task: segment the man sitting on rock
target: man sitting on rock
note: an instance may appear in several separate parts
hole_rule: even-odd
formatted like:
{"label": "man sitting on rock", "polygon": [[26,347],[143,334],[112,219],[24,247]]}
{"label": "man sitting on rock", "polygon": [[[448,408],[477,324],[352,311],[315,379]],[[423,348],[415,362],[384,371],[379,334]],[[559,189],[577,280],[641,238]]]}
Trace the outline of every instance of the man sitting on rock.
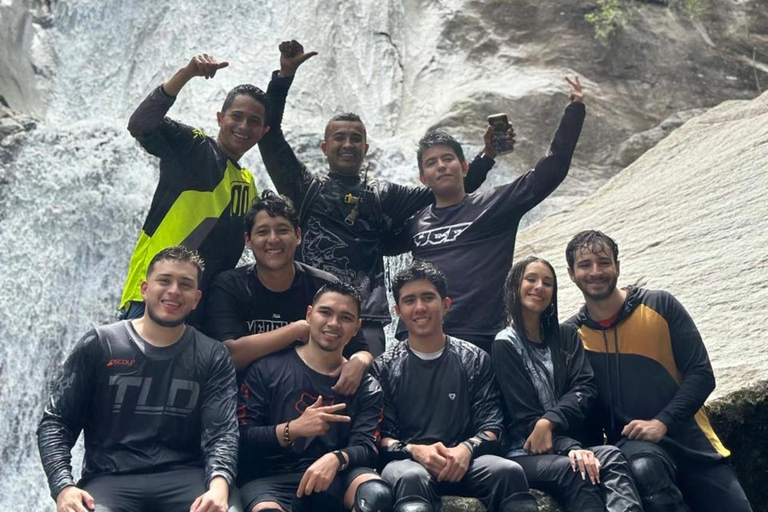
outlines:
{"label": "man sitting on rock", "polygon": [[[229,490],[235,476],[238,445],[235,372],[226,349],[218,342],[185,325],[185,320],[202,296],[198,286],[203,270],[198,254],[182,246],[164,249],[151,260],[141,291],[146,307],[142,318],[92,329],[78,342],[51,387],[50,397],[38,430],[40,455],[58,512],[85,512],[89,510],[116,512],[168,511],[225,512],[228,508]],[[76,486],[71,473],[71,450],[82,429],[85,440],[83,477]]]}
{"label": "man sitting on rock", "polygon": [[593,369],[601,404],[600,419],[609,443],[617,445],[626,455],[646,512],[684,511],[683,497],[693,512],[750,512],[751,507],[728,461],[729,453],[713,430],[703,406],[715,386],[715,379],[705,346],[693,321],[681,304],[668,292],[633,287],[617,288],[620,267],[618,247],[612,238],[599,231],[582,231],[569,242],[566,251],[569,276],[582,292],[586,304],[569,322],[576,325]]}
{"label": "man sitting on rock", "polygon": [[[223,272],[214,279],[207,297],[204,319],[205,333],[224,342],[229,350],[237,370],[242,371],[256,359],[284,349],[299,340],[308,341],[309,326],[306,320],[306,312],[317,291],[324,285],[339,280],[331,274],[294,261],[295,252],[301,241],[301,232],[298,215],[290,199],[267,190],[252,205],[245,217],[245,243],[257,261],[253,264]],[[343,348],[348,359],[342,366],[340,378],[334,390],[346,395],[353,394],[373,359],[362,335],[356,334],[350,343]]]}
{"label": "man sitting on rock", "polygon": [[354,396],[344,396],[335,390],[339,373],[345,361],[341,351],[360,327],[360,297],[352,285],[336,282],[324,285],[317,293],[305,316],[309,325],[309,343],[260,358],[250,366],[240,388],[238,415],[240,423],[241,444],[239,481],[242,498],[248,512],[330,511],[387,512],[391,509],[391,491],[374,471],[379,433],[378,426],[382,408],[382,391],[375,379],[366,373]]}
{"label": "man sitting on rock", "polygon": [[537,512],[536,500],[531,494],[522,468],[516,463],[496,455],[503,419],[489,355],[470,343],[445,335],[442,329],[443,317],[450,307],[445,276],[431,264],[418,262],[396,276],[392,285],[396,311],[404,321],[408,331],[408,339],[375,360],[373,370],[384,391],[384,413],[382,425],[382,477],[393,486],[396,512],[429,512],[440,509],[440,497],[445,494],[476,497],[491,511],[508,512]]}
{"label": "man sitting on rock", "polygon": [[[546,156],[541,159],[532,170],[508,184],[472,193],[465,191],[464,178],[468,168],[461,145],[450,135],[441,131],[428,132],[419,142],[417,159],[421,182],[431,189],[437,202],[424,208],[408,219],[389,253],[411,250],[414,259],[431,262],[446,274],[450,288],[449,294],[454,300],[451,310],[446,317],[445,332],[473,343],[489,353],[496,334],[504,328],[505,310],[502,294],[502,286],[511,267],[518,225],[523,215],[553,192],[566,176],[578,140],[585,115],[582,90],[579,79],[569,80],[571,103],[567,106]],[[397,338],[402,338],[402,324]]]}
{"label": "man sitting on rock", "polygon": [[[219,131],[215,140],[199,130],[165,117],[183,87],[194,77],[214,78],[218,70],[228,66],[228,62],[219,62],[210,55],[204,54],[195,57],[168,80],[153,91],[138,107],[130,118],[128,129],[147,152],[159,158],[159,181],[132,256],[120,306],[122,320],[142,317],[144,304],[139,290],[149,262],[162,248],[178,244],[198,251],[206,263],[206,272],[200,285],[201,291],[206,294],[210,281],[221,271],[234,268],[243,253],[243,216],[256,196],[256,190],[251,172],[239,166],[238,161],[268,130],[269,104],[265,93],[253,85],[245,84],[237,86],[228,93],[217,116]],[[196,326],[201,307],[188,319]]]}

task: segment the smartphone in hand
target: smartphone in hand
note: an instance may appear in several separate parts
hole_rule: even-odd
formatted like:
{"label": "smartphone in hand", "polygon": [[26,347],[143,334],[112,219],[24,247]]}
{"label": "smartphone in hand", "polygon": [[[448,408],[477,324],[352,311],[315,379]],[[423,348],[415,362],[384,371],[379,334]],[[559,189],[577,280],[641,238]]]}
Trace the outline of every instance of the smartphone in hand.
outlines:
{"label": "smartphone in hand", "polygon": [[514,139],[510,135],[509,131],[510,125],[506,114],[501,113],[489,116],[488,121],[493,130],[492,141],[494,149],[498,155],[512,152],[514,148]]}

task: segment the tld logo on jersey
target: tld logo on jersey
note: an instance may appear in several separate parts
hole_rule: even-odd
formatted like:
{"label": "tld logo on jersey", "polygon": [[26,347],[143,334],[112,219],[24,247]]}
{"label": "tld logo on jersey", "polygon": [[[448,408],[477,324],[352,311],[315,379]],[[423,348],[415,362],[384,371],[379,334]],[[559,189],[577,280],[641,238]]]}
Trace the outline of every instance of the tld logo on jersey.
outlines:
{"label": "tld logo on jersey", "polygon": [[[119,413],[124,404],[135,403],[133,414],[154,415],[167,415],[185,417],[192,413],[196,406],[200,392],[200,388],[198,382],[181,379],[172,379],[166,395],[161,391],[151,394],[153,378],[125,375],[112,375],[108,385],[117,387],[113,409],[113,413]],[[149,405],[151,395],[155,398],[159,396],[167,396],[165,403]]]}
{"label": "tld logo on jersey", "polygon": [[450,400],[455,400],[456,397],[456,393],[449,393],[448,396]]}
{"label": "tld logo on jersey", "polygon": [[135,365],[137,360],[133,359],[110,359],[107,364],[106,366],[108,367],[115,366],[126,366],[130,367]]}
{"label": "tld logo on jersey", "polygon": [[[299,400],[295,404],[295,410],[302,414],[308,407],[314,404],[317,400],[318,396],[314,396],[308,392],[303,392]],[[335,401],[334,397],[323,397],[321,406],[327,406],[334,405]]]}
{"label": "tld logo on jersey", "polygon": [[421,232],[413,236],[413,240],[416,247],[433,246],[449,243],[455,241],[472,223],[466,222],[447,226]]}

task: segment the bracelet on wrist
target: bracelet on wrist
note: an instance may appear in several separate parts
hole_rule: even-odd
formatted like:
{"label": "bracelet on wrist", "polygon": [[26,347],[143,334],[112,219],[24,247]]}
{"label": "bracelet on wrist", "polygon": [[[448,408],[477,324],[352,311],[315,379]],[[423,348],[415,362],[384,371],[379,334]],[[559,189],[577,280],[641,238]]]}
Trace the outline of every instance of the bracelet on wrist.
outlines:
{"label": "bracelet on wrist", "polygon": [[288,421],[285,426],[283,430],[283,442],[289,447],[293,446],[293,441],[291,440],[290,431],[290,421]]}
{"label": "bracelet on wrist", "polygon": [[337,450],[332,452],[338,459],[339,463],[339,468],[337,470],[342,471],[346,469],[348,465],[348,463],[343,454],[340,450]]}

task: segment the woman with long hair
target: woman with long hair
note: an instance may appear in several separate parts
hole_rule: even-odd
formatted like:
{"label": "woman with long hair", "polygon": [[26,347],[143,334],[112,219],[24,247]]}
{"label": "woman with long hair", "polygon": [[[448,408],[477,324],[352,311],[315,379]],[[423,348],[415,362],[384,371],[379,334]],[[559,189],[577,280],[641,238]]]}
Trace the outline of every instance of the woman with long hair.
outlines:
{"label": "woman with long hair", "polygon": [[521,465],[532,488],[537,488],[551,495],[570,512],[642,512],[642,505],[624,457],[615,446],[589,446],[587,414],[597,391],[592,381],[593,374],[575,328],[558,323],[556,274],[550,263],[543,259],[531,256],[513,266],[505,282],[505,298],[509,326],[498,334],[492,346],[492,360],[508,417],[507,433],[508,457]]}

